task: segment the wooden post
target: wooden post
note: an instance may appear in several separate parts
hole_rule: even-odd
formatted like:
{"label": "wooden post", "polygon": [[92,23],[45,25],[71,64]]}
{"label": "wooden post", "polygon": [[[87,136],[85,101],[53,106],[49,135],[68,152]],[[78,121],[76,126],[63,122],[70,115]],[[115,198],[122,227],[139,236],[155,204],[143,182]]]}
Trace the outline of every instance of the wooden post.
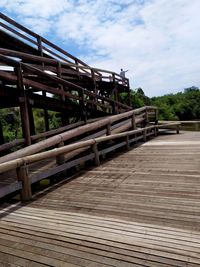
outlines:
{"label": "wooden post", "polygon": [[131,118],[132,124],[132,129],[135,130],[136,128],[135,114],[133,114]]}
{"label": "wooden post", "polygon": [[22,183],[22,188],[20,192],[21,201],[27,201],[31,200],[32,196],[32,193],[30,180],[28,174],[28,169],[26,165],[24,165],[17,168],[17,175],[18,181],[21,181]]}
{"label": "wooden post", "polygon": [[79,91],[79,97],[81,98],[80,103],[81,116],[83,121],[85,121],[86,124],[87,122],[87,111],[85,106],[84,97],[84,93],[83,89]]}
{"label": "wooden post", "polygon": [[149,120],[148,119],[148,112],[146,108],[145,113],[145,126],[148,125]]}
{"label": "wooden post", "polygon": [[155,123],[157,126],[158,122],[158,109],[155,109]]}
{"label": "wooden post", "polygon": [[15,72],[17,76],[17,86],[19,93],[19,98],[20,112],[22,124],[23,137],[25,138],[25,142],[27,146],[31,144],[30,131],[30,126],[28,112],[27,100],[24,88],[22,71],[21,64],[16,68],[15,67]]}
{"label": "wooden post", "polygon": [[146,139],[147,135],[146,137],[147,131],[148,130],[144,129],[143,134],[143,141],[146,142]]}
{"label": "wooden post", "polygon": [[[58,61],[57,68],[57,76],[60,78],[62,78],[62,72],[61,69],[62,71],[62,66],[60,61]],[[64,92],[64,88],[62,84],[59,84],[59,87],[62,93]],[[61,96],[61,100],[65,101],[65,97],[63,93]]]}
{"label": "wooden post", "polygon": [[3,144],[4,144],[4,140],[3,129],[1,121],[0,122],[0,145]]}
{"label": "wooden post", "polygon": [[[58,165],[61,165],[65,163],[65,159],[64,154],[61,154],[56,157],[56,161]],[[63,147],[64,146],[64,142],[63,141],[59,143],[58,146],[59,147]]]}
{"label": "wooden post", "polygon": [[92,145],[92,149],[95,155],[94,161],[96,166],[99,166],[100,164],[99,154],[97,144],[96,143]]}
{"label": "wooden post", "polygon": [[128,92],[128,105],[131,106],[131,92],[130,87],[129,80],[127,80]]}
{"label": "wooden post", "polygon": [[[78,61],[79,60],[75,59],[75,64],[78,66]],[[80,67],[76,67],[76,71],[79,72],[79,68]],[[78,75],[79,77],[79,74]]]}
{"label": "wooden post", "polygon": [[[48,111],[45,107],[43,110],[44,111],[44,115],[45,129],[47,131],[49,131],[50,127],[49,129],[49,120]],[[44,97],[46,97],[46,92],[42,91],[43,98]]]}
{"label": "wooden post", "polygon": [[29,119],[30,129],[30,133],[31,135],[35,135],[36,134],[35,129],[34,119],[33,114],[33,110],[31,104],[28,104],[28,113]]}
{"label": "wooden post", "polygon": [[131,150],[130,149],[129,136],[127,135],[125,139],[126,143],[126,146],[127,150]]}
{"label": "wooden post", "polygon": [[[97,95],[97,87],[95,77],[94,71],[95,70],[91,69],[91,75],[93,83],[93,88],[95,95]],[[93,108],[93,109],[97,109],[97,100],[96,96],[94,97],[92,98],[93,106],[92,104]]]}
{"label": "wooden post", "polygon": [[108,123],[107,126],[107,130],[106,135],[111,135],[111,123]]}
{"label": "wooden post", "polygon": [[154,136],[156,137],[158,134],[158,128],[156,126],[154,129]]}
{"label": "wooden post", "polygon": [[[41,36],[38,36],[37,40],[38,46],[38,48],[39,56],[43,57],[43,52],[42,41]],[[42,68],[44,71],[44,62],[42,62]]]}
{"label": "wooden post", "polygon": [[181,126],[177,125],[176,133],[179,134],[180,127]]}

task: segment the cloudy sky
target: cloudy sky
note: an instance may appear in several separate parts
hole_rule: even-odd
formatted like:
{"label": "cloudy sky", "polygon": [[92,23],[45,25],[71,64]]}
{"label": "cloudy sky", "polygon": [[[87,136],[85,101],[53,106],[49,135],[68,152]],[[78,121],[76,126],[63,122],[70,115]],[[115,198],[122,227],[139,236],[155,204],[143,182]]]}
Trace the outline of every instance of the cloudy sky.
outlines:
{"label": "cloudy sky", "polygon": [[65,49],[70,53],[92,66],[119,72],[121,68],[128,69],[127,76],[130,80],[131,88],[142,87],[147,96],[153,96],[174,93],[192,85],[200,86],[200,19],[199,15],[200,5],[200,0],[175,0],[171,1],[167,0],[0,0],[0,11],[40,34]]}

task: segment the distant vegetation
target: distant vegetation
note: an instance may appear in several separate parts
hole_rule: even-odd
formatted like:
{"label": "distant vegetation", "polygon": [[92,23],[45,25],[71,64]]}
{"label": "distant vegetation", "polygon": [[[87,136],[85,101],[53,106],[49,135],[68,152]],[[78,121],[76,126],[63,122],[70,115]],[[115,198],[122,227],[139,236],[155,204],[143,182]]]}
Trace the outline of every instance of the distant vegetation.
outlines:
{"label": "distant vegetation", "polygon": [[[189,88],[184,89],[184,92],[180,92],[175,94],[170,94],[158,97],[150,98],[146,96],[141,88],[134,89],[131,93],[131,105],[135,108],[141,107],[145,105],[156,105],[159,109],[159,119],[162,120],[200,120],[200,89],[194,86]],[[126,94],[122,94],[122,100],[128,103]]]}
{"label": "distant vegetation", "polygon": [[[200,120],[200,89],[196,87],[185,88],[184,92],[180,92],[176,94],[172,94],[156,97],[150,98],[146,96],[141,88],[137,88],[131,92],[131,104],[133,108],[138,108],[147,105],[156,105],[159,109],[159,120]],[[21,122],[19,108],[8,108],[4,109],[0,109],[0,129],[2,126],[4,133],[4,138],[5,142],[22,137]],[[35,123],[36,133],[44,132],[44,111],[39,109],[34,109],[33,115]],[[55,112],[48,112],[49,115],[50,129],[56,128],[61,126],[61,120],[59,114]],[[128,104],[127,94],[122,92],[121,97],[121,101]]]}

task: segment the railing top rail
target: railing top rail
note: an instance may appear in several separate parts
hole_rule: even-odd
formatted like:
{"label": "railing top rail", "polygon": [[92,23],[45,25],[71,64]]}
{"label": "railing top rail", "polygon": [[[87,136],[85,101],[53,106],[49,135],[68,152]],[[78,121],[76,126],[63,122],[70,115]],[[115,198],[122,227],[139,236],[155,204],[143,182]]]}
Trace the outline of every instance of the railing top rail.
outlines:
{"label": "railing top rail", "polygon": [[[86,95],[95,97],[98,99],[104,100],[111,103],[115,103],[119,106],[130,109],[132,108],[128,106],[119,102],[117,102],[109,98],[107,98],[91,92],[86,89],[71,82],[67,81],[63,79],[49,74],[32,66],[25,63],[22,63],[14,60],[5,56],[2,56],[0,53],[0,60],[6,64],[11,66],[13,67],[17,67],[22,66],[23,69],[31,71],[33,73],[46,77],[51,80],[54,81],[58,82],[60,84],[67,86],[71,86],[76,89],[78,90],[82,90]],[[59,90],[58,93],[61,93]]]}
{"label": "railing top rail", "polygon": [[67,145],[59,148],[55,148],[51,150],[24,157],[15,159],[8,162],[5,162],[0,165],[0,173],[14,169],[19,167],[23,165],[29,164],[46,159],[51,157],[55,157],[61,154],[76,150],[80,148],[91,146],[96,143],[98,144],[99,143],[119,138],[139,133],[143,132],[150,129],[154,129],[158,126],[156,125],[152,125],[154,126],[150,126],[143,128],[135,130],[127,131],[122,133],[114,134],[107,136],[100,137],[89,139],[91,140],[82,141]]}
{"label": "railing top rail", "polygon": [[[7,56],[19,57],[23,59],[31,59],[32,61],[46,63],[56,66],[58,65],[58,61],[60,63],[61,67],[71,67],[78,68],[84,70],[89,70],[94,71],[101,72],[117,76],[118,77],[122,80],[122,77],[118,74],[112,71],[107,70],[98,68],[91,67],[87,65],[81,66],[77,64],[64,62],[61,62],[55,59],[42,57],[40,56],[30,55],[26,53],[16,51],[2,48],[0,48],[0,54]],[[128,78],[125,78],[126,81],[128,81]]]}
{"label": "railing top rail", "polygon": [[68,131],[49,138],[40,142],[31,145],[11,154],[9,154],[0,158],[0,163],[1,163],[26,156],[37,153],[43,150],[44,149],[51,147],[60,143],[61,142],[68,140],[72,138],[91,131],[96,130],[107,125],[130,117],[134,114],[138,114],[138,112],[142,112],[146,110],[158,109],[156,107],[148,106],[147,107],[143,107],[139,109],[126,112],[116,115],[108,117],[99,121],[84,125]]}
{"label": "railing top rail", "polygon": [[[36,38],[36,41],[29,38],[29,42],[31,42],[34,44],[38,43],[38,40],[46,44],[53,49],[54,49],[60,53],[71,59],[81,65],[88,66],[88,65],[79,59],[67,52],[63,49],[52,43],[43,37],[30,30],[19,23],[15,21],[7,16],[0,12],[0,18],[16,28],[20,30],[20,32],[17,32],[15,29],[16,33],[14,34],[18,35],[25,40],[26,40],[26,36],[23,37],[22,31],[25,33],[30,35],[31,37]],[[0,26],[4,27],[3,24]],[[45,47],[42,48],[45,50]],[[8,28],[5,30],[9,30]],[[96,73],[97,75],[99,74],[97,73]],[[58,54],[57,56],[59,56]]]}

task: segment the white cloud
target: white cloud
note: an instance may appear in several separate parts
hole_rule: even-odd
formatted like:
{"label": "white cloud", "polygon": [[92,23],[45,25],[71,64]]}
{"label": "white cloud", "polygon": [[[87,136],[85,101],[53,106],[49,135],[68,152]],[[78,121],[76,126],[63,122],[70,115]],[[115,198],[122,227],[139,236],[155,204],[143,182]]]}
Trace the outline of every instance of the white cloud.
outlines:
{"label": "white cloud", "polygon": [[130,78],[133,89],[139,86],[144,88],[145,93],[149,95],[160,95],[165,93],[169,93],[188,86],[195,85],[200,86],[199,72],[200,66],[200,56],[199,52],[200,34],[200,22],[199,18],[200,0],[176,0],[172,1],[164,0],[93,0],[15,0],[1,0],[1,6],[7,10],[15,13],[19,18],[23,14],[25,23],[38,32],[44,34],[52,34],[52,40],[57,36],[58,41],[71,42],[84,52],[81,55],[75,54],[75,56],[79,56],[93,66],[113,70],[118,72],[121,67],[129,69],[128,75]]}

